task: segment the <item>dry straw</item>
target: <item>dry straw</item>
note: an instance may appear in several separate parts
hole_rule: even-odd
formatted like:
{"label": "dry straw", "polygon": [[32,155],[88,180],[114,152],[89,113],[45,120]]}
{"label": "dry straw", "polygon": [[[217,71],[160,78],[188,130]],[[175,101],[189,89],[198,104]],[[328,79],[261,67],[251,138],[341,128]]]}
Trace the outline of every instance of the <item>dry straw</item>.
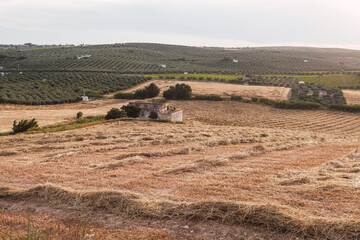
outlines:
{"label": "dry straw", "polygon": [[256,204],[248,202],[215,202],[209,201],[191,202],[149,201],[138,195],[130,192],[109,191],[89,192],[74,191],[62,188],[52,185],[40,185],[27,190],[21,190],[12,188],[0,187],[0,195],[2,198],[18,200],[41,200],[52,206],[63,206],[69,208],[110,212],[129,217],[144,217],[165,219],[170,218],[176,218],[192,220],[210,221],[218,221],[228,224],[250,224],[264,227],[278,232],[291,233],[304,237],[311,237],[325,239],[360,239],[360,220],[342,220],[330,218],[316,217],[308,215],[291,208],[272,204]]}

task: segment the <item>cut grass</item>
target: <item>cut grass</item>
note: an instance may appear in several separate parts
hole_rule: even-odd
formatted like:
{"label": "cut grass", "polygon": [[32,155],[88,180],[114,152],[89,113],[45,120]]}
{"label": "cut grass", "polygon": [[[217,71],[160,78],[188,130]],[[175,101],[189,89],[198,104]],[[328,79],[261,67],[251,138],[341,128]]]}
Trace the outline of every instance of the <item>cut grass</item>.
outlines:
{"label": "cut grass", "polygon": [[129,217],[144,217],[161,219],[174,218],[190,220],[211,221],[217,221],[231,225],[238,224],[250,224],[259,226],[279,232],[291,233],[303,237],[311,237],[325,239],[358,239],[360,236],[360,223],[358,220],[315,217],[291,208],[275,204],[265,204],[246,202],[200,201],[196,202],[150,201],[137,194],[131,192],[111,191],[97,191],[83,192],[75,191],[48,184],[49,185],[39,185],[29,189],[23,190],[13,188],[9,189],[0,188],[0,195],[8,199],[12,199],[45,200],[50,206],[62,206],[66,208],[74,206],[89,210],[101,210],[105,212],[113,212]]}

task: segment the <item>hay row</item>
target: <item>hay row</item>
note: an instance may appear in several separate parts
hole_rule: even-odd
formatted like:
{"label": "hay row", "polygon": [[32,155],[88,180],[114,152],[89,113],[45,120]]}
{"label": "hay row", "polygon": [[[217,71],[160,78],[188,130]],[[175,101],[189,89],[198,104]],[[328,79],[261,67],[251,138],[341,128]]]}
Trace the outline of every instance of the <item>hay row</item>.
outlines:
{"label": "hay row", "polygon": [[46,184],[48,185],[40,185],[30,189],[24,190],[5,187],[0,187],[0,197],[11,200],[29,201],[34,200],[39,200],[44,201],[51,206],[71,208],[75,209],[103,211],[117,214],[129,217],[143,217],[163,219],[176,218],[191,220],[210,221],[218,221],[228,224],[250,224],[263,227],[275,231],[295,234],[302,237],[311,237],[325,239],[360,239],[360,220],[325,218],[312,216],[291,208],[273,204],[262,204],[246,202],[214,202],[210,201],[192,202],[152,201],[145,199],[141,196],[130,192],[101,191],[95,192],[87,192],[75,191]]}

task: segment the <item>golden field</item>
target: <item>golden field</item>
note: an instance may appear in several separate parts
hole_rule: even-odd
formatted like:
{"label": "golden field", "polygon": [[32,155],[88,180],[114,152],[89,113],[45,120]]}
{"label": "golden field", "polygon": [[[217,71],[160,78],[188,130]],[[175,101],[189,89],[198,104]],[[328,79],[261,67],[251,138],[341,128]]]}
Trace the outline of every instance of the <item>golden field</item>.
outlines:
{"label": "golden field", "polygon": [[346,98],[347,104],[360,104],[360,91],[358,90],[342,90],[345,98]]}
{"label": "golden field", "polygon": [[260,105],[235,102],[173,101],[169,103],[184,110],[185,124],[178,124],[144,121],[114,121],[75,130],[42,134],[20,134],[0,138],[0,210],[1,236],[5,239],[8,233],[26,234],[27,213],[33,212],[34,230],[47,232],[52,229],[54,239],[77,235],[79,222],[83,222],[84,239],[161,239],[358,239],[360,235],[360,198],[360,158],[359,137],[360,119],[357,114],[323,111],[282,110]]}
{"label": "golden field", "polygon": [[237,95],[242,96],[246,98],[259,97],[264,97],[269,99],[278,100],[288,100],[291,95],[291,88],[280,87],[266,86],[257,86],[243,85],[223,83],[208,81],[190,81],[168,80],[153,80],[124,91],[122,92],[134,92],[139,89],[143,88],[151,83],[155,83],[160,89],[160,95],[171,86],[175,86],[177,84],[186,84],[190,86],[194,94],[203,95],[215,95],[226,96]]}

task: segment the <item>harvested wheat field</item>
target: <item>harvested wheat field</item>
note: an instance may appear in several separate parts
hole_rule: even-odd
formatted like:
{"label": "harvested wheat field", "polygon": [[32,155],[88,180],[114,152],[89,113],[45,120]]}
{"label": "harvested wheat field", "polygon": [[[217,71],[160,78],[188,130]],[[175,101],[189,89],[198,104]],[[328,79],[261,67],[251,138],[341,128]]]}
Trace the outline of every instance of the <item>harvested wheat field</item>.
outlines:
{"label": "harvested wheat field", "polygon": [[[259,105],[234,102],[172,101],[172,105],[184,109],[185,124],[177,124],[146,121],[115,121],[75,130],[44,134],[22,134],[0,138],[0,209],[5,208],[0,214],[1,233],[21,232],[27,224],[26,213],[32,212],[34,225],[38,229],[52,228],[56,239],[62,230],[72,237],[79,232],[77,227],[80,221],[85,222],[80,230],[86,239],[161,239],[360,239],[360,153],[359,138],[360,118],[356,114],[325,111],[309,111],[283,110]],[[47,227],[41,222],[51,222]]]}
{"label": "harvested wheat field", "polygon": [[360,91],[358,90],[342,90],[345,98],[346,98],[347,104],[360,104]]}
{"label": "harvested wheat field", "polygon": [[85,116],[100,115],[104,115],[107,111],[113,107],[119,108],[123,105],[127,104],[128,101],[113,99],[105,99],[103,100],[91,101],[91,102],[67,104],[53,105],[34,106],[22,105],[4,104],[0,104],[0,132],[10,131],[14,120],[20,121],[22,119],[29,119],[36,118],[40,126],[48,125],[75,120],[77,112],[83,112]]}
{"label": "harvested wheat field", "polygon": [[143,88],[151,83],[155,83],[160,89],[161,93],[166,90],[171,86],[184,83],[191,86],[192,90],[194,94],[207,95],[219,95],[224,96],[239,95],[247,98],[256,97],[264,97],[269,99],[278,100],[288,100],[291,95],[291,88],[280,87],[264,86],[250,86],[234,84],[222,83],[207,81],[209,82],[199,81],[189,81],[167,80],[152,80],[154,81],[146,82],[123,92],[134,92],[139,89]]}

